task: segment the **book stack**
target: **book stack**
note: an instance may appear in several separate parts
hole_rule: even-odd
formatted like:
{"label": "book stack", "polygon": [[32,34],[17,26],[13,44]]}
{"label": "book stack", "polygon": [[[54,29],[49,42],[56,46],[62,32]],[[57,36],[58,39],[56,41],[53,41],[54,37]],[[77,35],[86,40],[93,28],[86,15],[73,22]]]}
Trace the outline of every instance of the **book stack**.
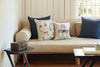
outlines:
{"label": "book stack", "polygon": [[100,50],[97,50],[93,47],[84,47],[83,50],[85,55],[100,55]]}

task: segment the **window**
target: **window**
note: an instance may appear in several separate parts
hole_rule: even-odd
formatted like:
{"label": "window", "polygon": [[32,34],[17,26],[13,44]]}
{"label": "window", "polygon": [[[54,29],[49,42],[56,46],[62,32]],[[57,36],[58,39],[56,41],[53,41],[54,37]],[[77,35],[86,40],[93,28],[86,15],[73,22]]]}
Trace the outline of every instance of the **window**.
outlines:
{"label": "window", "polygon": [[82,17],[80,16],[91,17],[98,17],[99,16],[100,18],[100,0],[76,0],[75,3],[75,10],[76,12],[75,13],[76,17]]}

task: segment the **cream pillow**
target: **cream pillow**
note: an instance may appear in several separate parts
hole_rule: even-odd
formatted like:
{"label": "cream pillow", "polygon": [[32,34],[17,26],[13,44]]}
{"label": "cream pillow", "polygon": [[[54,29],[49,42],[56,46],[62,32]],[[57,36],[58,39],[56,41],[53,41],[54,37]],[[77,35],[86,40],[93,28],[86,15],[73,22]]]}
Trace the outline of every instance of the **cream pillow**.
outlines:
{"label": "cream pillow", "polygon": [[59,23],[55,22],[54,24],[55,30],[55,38],[53,39],[57,40],[61,40],[70,39],[71,38],[69,33],[70,23]]}
{"label": "cream pillow", "polygon": [[36,20],[35,18],[36,27],[37,25],[38,36],[38,40],[49,40],[54,38],[54,31],[53,22],[55,21],[51,20]]}

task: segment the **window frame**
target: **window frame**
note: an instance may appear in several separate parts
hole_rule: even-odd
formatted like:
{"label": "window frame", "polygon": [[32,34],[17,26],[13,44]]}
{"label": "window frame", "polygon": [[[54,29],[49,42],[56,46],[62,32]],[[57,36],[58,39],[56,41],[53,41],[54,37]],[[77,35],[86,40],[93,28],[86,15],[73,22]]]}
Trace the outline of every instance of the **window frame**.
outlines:
{"label": "window frame", "polygon": [[[76,1],[78,0],[70,0],[70,5],[71,3],[70,8],[71,6],[70,10],[70,14],[71,12],[70,17],[72,19],[81,19],[81,16],[77,16],[76,12],[77,13]],[[82,16],[85,17],[96,19],[100,19],[100,16]]]}

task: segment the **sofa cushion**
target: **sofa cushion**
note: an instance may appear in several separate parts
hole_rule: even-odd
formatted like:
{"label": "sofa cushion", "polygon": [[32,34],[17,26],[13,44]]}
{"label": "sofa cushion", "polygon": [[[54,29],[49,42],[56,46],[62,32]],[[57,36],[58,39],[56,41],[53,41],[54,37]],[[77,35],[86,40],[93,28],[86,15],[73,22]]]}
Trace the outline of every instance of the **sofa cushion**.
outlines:
{"label": "sofa cushion", "polygon": [[38,36],[38,40],[49,40],[54,38],[54,29],[53,22],[55,21],[51,20],[36,20],[35,18],[36,27],[37,25]]}
{"label": "sofa cushion", "polygon": [[82,23],[80,35],[77,37],[86,37],[95,38],[99,39],[100,37],[100,19],[96,20],[82,17]]}
{"label": "sofa cushion", "polygon": [[81,29],[81,24],[83,23],[79,22],[77,23],[76,24],[76,35],[77,37],[80,33]]}
{"label": "sofa cushion", "polygon": [[76,22],[70,22],[70,36],[76,36],[76,30],[75,26]]}
{"label": "sofa cushion", "polygon": [[38,38],[37,28],[35,23],[34,19],[43,20],[49,20],[50,18],[50,16],[46,16],[48,17],[36,18],[34,18],[28,17],[29,23],[30,21],[31,32],[32,36],[31,37],[32,39],[37,38]]}
{"label": "sofa cushion", "polygon": [[59,23],[55,22],[54,24],[55,30],[55,38],[53,39],[58,40],[70,39],[71,38],[69,34],[70,23]]}
{"label": "sofa cushion", "polygon": [[100,43],[100,39],[84,38],[81,38],[73,37],[69,40],[55,40],[57,41],[53,40],[43,41],[39,41],[36,39],[32,39],[28,41],[28,47],[32,47],[36,49],[32,50],[32,52],[40,52],[38,53],[42,52],[46,52],[50,53],[48,52],[62,53],[73,53],[73,49],[78,48],[88,47],[92,47],[98,43]]}

